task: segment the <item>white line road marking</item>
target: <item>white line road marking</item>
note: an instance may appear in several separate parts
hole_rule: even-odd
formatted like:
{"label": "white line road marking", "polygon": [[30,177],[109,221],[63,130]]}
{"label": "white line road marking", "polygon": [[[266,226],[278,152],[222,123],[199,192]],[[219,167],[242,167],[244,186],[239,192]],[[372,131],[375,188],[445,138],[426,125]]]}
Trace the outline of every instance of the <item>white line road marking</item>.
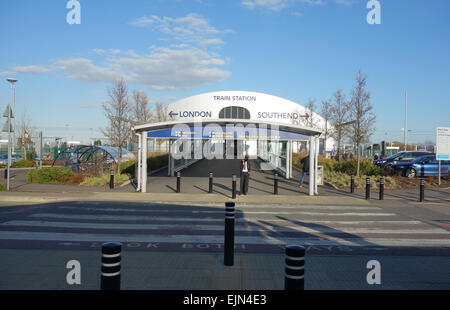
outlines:
{"label": "white line road marking", "polygon": [[[39,227],[66,228],[97,229],[126,230],[175,230],[198,231],[224,231],[224,225],[198,225],[186,224],[182,225],[178,224],[130,224],[112,223],[108,224],[102,223],[89,223],[67,222],[33,221],[11,221],[0,224],[0,227],[16,226]],[[353,228],[349,227],[345,228],[317,227],[312,228],[300,226],[292,226],[274,227],[270,225],[260,223],[258,226],[251,225],[245,226],[236,224],[235,231],[256,232],[264,231],[273,232],[332,233],[355,233],[362,234],[366,233],[379,234],[450,234],[450,231],[430,226],[424,229],[394,229],[372,228]]]}
{"label": "white line road marking", "polygon": [[[186,212],[194,214],[224,214],[226,210],[179,210],[175,209],[171,210],[164,210],[154,209],[150,210],[130,209],[106,208],[82,208],[82,209],[74,207],[58,207],[61,209],[73,209],[81,211],[91,211],[114,212],[133,212],[156,213],[178,213]],[[279,211],[275,211],[271,212],[267,211],[250,211],[236,210],[244,214],[257,214],[280,215],[311,215],[334,216],[395,216],[398,214],[392,213],[367,213],[351,212],[329,213],[320,212],[298,211],[287,212]]]}
{"label": "white line road marking", "polygon": [[[195,222],[223,221],[224,218],[212,218],[208,217],[202,218],[174,217],[145,216],[131,215],[98,215],[76,214],[66,214],[44,213],[38,213],[27,216],[33,218],[52,218],[57,219],[90,220],[96,220],[100,221],[102,220],[125,221],[127,220],[132,221],[145,221],[149,220],[160,221],[171,221],[178,222],[182,221]],[[319,224],[354,225],[365,224],[369,225],[381,223],[392,224],[408,224],[415,225],[424,223],[417,221],[337,221],[319,220],[309,221],[301,220],[302,223]],[[289,222],[289,219],[286,220],[282,219],[266,219],[260,218],[247,217],[243,218],[238,218],[234,220],[237,222],[247,222],[260,224],[260,221],[271,222],[283,222],[281,223]],[[293,221],[299,221],[294,219]]]}
{"label": "white line road marking", "polygon": [[[156,212],[154,211],[174,212],[178,211],[179,212],[222,212],[224,211],[196,210],[189,210],[190,207],[209,209],[213,208],[214,209],[223,210],[225,206],[221,205],[210,206],[200,205],[189,205],[181,210],[178,206],[174,206],[172,210],[162,209],[157,209],[161,206],[152,206],[151,209],[147,206],[142,206],[142,208],[99,207],[86,207],[64,206],[58,206],[57,209],[77,210],[100,211],[125,212],[129,211],[134,212]],[[301,205],[295,206],[289,205],[285,206],[279,205],[271,205],[252,206],[244,205],[242,206],[236,207],[236,210],[255,209],[274,209],[278,210],[283,209],[291,209],[300,210],[304,209],[325,210],[371,210],[373,211],[382,209],[378,207],[368,206],[338,206],[316,205]]]}
{"label": "white line road marking", "polygon": [[[223,244],[224,241],[223,236],[197,235],[169,235],[165,236],[157,235],[135,235],[131,234],[127,235],[123,234],[118,235],[110,234],[91,234],[69,233],[28,232],[19,232],[9,231],[0,233],[0,240],[24,240],[47,241],[76,242],[82,242],[86,241],[93,242],[141,242],[164,243],[214,243]],[[446,247],[450,246],[450,239],[431,239],[373,238],[351,238],[343,239],[330,237],[324,238],[315,237],[301,238],[291,238],[262,236],[258,237],[250,236],[235,236],[235,244],[275,245],[297,244],[308,245],[336,245],[359,246],[417,246],[426,247],[430,246],[437,247]]]}

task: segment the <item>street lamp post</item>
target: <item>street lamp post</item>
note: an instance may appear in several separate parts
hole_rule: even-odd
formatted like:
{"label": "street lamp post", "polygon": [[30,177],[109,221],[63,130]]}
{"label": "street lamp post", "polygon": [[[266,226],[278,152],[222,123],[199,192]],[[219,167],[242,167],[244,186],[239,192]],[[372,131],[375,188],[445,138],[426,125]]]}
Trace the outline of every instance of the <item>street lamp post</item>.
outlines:
{"label": "street lamp post", "polygon": [[407,151],[407,92],[405,92],[405,116],[404,133],[404,151]]}
{"label": "street lamp post", "polygon": [[[18,80],[14,78],[7,78],[6,80],[10,83],[11,93],[11,103],[12,111],[15,111],[15,90],[14,85]],[[15,150],[15,135],[13,130],[12,135],[12,142],[13,140],[12,147],[12,151],[14,154]],[[15,120],[13,120],[13,128],[15,128]]]}
{"label": "street lamp post", "polygon": [[[11,127],[12,110],[11,106],[15,107],[14,89],[14,85],[18,80],[13,78],[9,78],[6,80],[10,83],[11,91],[11,103],[12,104],[8,105],[8,112],[7,110],[8,118],[8,152],[7,173],[7,190],[11,189],[10,188],[10,169],[12,164],[11,160],[12,154],[13,151],[14,153],[14,133],[15,125],[14,127],[13,125],[13,130],[11,130],[12,125]],[[13,134],[13,136],[11,139],[11,134]],[[13,119],[14,125],[16,124],[15,123]],[[12,151],[11,149],[12,146]]]}

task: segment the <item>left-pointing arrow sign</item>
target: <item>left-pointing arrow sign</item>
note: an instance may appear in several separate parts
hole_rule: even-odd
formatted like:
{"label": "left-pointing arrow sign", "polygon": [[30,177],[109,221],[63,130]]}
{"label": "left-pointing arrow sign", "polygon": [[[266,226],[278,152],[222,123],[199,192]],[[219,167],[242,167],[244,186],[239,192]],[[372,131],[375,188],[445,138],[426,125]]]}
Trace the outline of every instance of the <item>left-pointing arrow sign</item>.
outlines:
{"label": "left-pointing arrow sign", "polygon": [[172,110],[169,114],[169,115],[172,119],[174,115],[175,116],[179,114],[178,113],[174,113]]}

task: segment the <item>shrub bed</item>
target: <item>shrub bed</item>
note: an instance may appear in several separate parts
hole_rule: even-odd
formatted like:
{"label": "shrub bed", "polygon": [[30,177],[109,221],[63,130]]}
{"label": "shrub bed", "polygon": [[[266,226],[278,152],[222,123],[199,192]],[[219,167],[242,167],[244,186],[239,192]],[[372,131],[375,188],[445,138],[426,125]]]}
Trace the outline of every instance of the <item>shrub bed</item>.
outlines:
{"label": "shrub bed", "polygon": [[30,170],[27,175],[27,182],[46,184],[65,184],[70,182],[75,174],[71,169],[64,167],[48,167],[50,168],[45,168],[37,170]]}
{"label": "shrub bed", "polygon": [[[166,154],[157,154],[155,155],[151,155],[151,156],[147,158],[147,167],[148,171],[153,171],[161,168],[168,165],[168,155]],[[135,176],[135,165],[137,164],[137,160],[134,160],[130,161],[124,162],[120,164],[120,170],[122,174],[127,174],[130,178],[134,178]]]}
{"label": "shrub bed", "polygon": [[[99,177],[86,177],[80,184],[80,185],[85,186],[105,186],[109,185],[110,181],[110,174],[104,174],[103,176]],[[119,176],[115,175],[114,180],[115,185],[119,185],[129,180],[129,176],[126,174],[122,174]]]}
{"label": "shrub bed", "polygon": [[13,167],[16,168],[31,168],[35,166],[35,164],[30,160],[26,160],[22,159],[22,160],[17,161],[13,163]]}
{"label": "shrub bed", "polygon": [[[329,159],[319,156],[319,160],[318,164],[324,167],[324,171],[333,172],[338,172],[349,175],[356,174],[357,166],[357,159],[349,160],[345,160],[337,161],[333,159]],[[369,176],[378,176],[382,174],[383,170],[379,167],[373,164],[372,159],[363,159],[363,157],[360,161],[360,175]],[[298,168],[302,169],[301,159],[302,159],[307,155],[301,154],[293,154],[293,165],[297,166]]]}
{"label": "shrub bed", "polygon": [[[341,172],[325,171],[324,174],[324,178],[336,186],[340,188],[350,188],[350,183],[351,177],[347,174]],[[355,188],[364,189],[366,186],[366,178],[370,178],[371,188],[374,189],[379,189],[379,182],[380,176],[358,176],[360,177],[355,176]],[[397,179],[392,177],[388,176],[384,177],[385,181],[385,189],[398,189],[402,188]]]}

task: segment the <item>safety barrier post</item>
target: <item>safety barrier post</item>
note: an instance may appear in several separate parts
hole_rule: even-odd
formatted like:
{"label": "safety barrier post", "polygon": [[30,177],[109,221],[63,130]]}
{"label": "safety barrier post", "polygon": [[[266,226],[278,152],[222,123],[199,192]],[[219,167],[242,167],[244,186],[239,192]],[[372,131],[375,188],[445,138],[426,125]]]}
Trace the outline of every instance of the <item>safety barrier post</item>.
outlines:
{"label": "safety barrier post", "polygon": [[114,189],[114,171],[112,168],[110,171],[110,182],[109,186],[110,184],[110,189]]}
{"label": "safety barrier post", "polygon": [[385,182],[384,178],[380,178],[380,182],[379,195],[379,200],[384,200],[384,180]]}
{"label": "safety barrier post", "polygon": [[224,266],[234,266],[234,244],[235,222],[235,202],[226,202],[225,205],[226,206],[225,211],[225,225],[224,248]]}
{"label": "safety barrier post", "polygon": [[420,178],[420,197],[419,201],[422,202],[424,201],[424,194],[425,180],[424,178]]}
{"label": "safety barrier post", "polygon": [[364,199],[369,200],[370,198],[370,178],[366,178],[366,198]]}
{"label": "safety barrier post", "polygon": [[304,290],[304,280],[305,250],[304,246],[292,245],[288,245],[285,249],[285,290]]}
{"label": "safety barrier post", "polygon": [[102,246],[102,256],[101,260],[102,264],[101,271],[101,290],[120,290],[121,272],[121,245],[116,243],[103,243]]}
{"label": "safety barrier post", "polygon": [[351,175],[351,179],[350,190],[351,193],[354,193],[354,184],[355,186],[354,179],[354,175]]}
{"label": "safety barrier post", "polygon": [[232,199],[236,199],[236,175],[232,175]]}
{"label": "safety barrier post", "polygon": [[274,175],[274,195],[278,195],[278,175],[276,172]]}
{"label": "safety barrier post", "polygon": [[177,185],[176,192],[179,193],[181,192],[181,173],[179,172],[177,172]]}
{"label": "safety barrier post", "polygon": [[213,191],[213,174],[211,171],[209,174],[209,193],[212,193]]}

